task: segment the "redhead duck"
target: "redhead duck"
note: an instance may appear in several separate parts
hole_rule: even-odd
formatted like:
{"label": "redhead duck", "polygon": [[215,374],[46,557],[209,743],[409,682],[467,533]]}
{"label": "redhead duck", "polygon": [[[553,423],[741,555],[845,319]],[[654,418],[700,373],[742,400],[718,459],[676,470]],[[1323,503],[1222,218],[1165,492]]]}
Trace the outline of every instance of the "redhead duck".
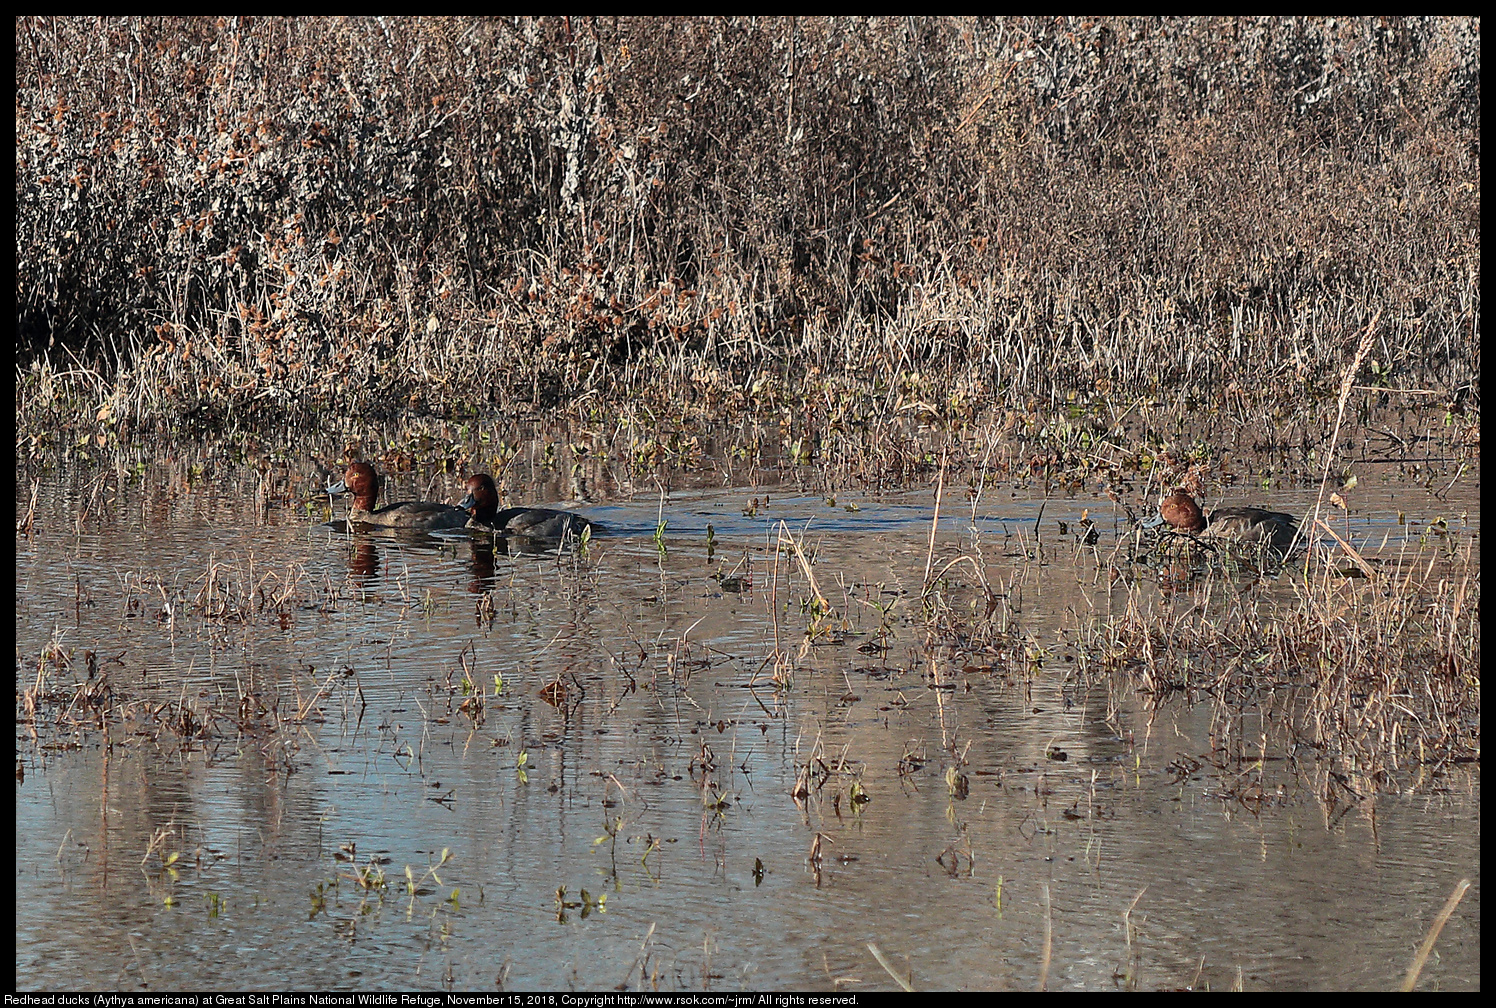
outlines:
{"label": "redhead duck", "polygon": [[352,493],[353,501],[348,514],[348,522],[384,528],[420,529],[424,530],[462,528],[469,522],[469,514],[464,509],[443,503],[414,501],[394,503],[382,508],[375,509],[381,482],[372,465],[366,462],[352,462],[347,467],[342,480],[325,488],[329,494]]}
{"label": "redhead duck", "polygon": [[580,536],[586,529],[595,528],[593,523],[577,514],[553,509],[518,507],[498,510],[498,492],[492,478],[486,474],[478,474],[468,478],[465,485],[469,493],[458,506],[472,516],[471,527],[483,527],[502,535],[527,537],[533,539],[559,540],[569,535]]}
{"label": "redhead duck", "polygon": [[470,516],[469,526],[474,527],[492,528],[498,511],[499,497],[492,477],[486,474],[476,474],[468,477],[464,484],[466,494],[463,500],[457,506]]}
{"label": "redhead duck", "polygon": [[1298,532],[1296,521],[1292,515],[1253,507],[1237,507],[1217,509],[1206,517],[1193,497],[1183,489],[1177,489],[1159,505],[1162,520],[1178,531],[1212,538],[1265,546],[1284,551],[1291,546]]}

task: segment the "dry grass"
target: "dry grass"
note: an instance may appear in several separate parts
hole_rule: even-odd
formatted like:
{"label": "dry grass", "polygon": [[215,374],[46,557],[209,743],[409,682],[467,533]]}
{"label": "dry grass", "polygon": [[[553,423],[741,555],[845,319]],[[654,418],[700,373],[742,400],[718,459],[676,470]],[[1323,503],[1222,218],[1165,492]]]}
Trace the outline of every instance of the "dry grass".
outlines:
{"label": "dry grass", "polygon": [[586,420],[631,414],[653,433],[668,418],[750,415],[800,428],[793,440],[833,459],[860,429],[901,416],[959,428],[1057,422],[1073,407],[1103,425],[1155,400],[1182,414],[1254,415],[1286,436],[1319,420],[1369,318],[1383,318],[1364,378],[1371,406],[1428,399],[1465,411],[1479,374],[1479,28],[1473,19],[651,19],[266,19],[37,17],[17,20],[18,412],[30,436],[67,424],[66,439],[326,423],[330,414],[376,421],[409,413],[471,419],[541,411]]}

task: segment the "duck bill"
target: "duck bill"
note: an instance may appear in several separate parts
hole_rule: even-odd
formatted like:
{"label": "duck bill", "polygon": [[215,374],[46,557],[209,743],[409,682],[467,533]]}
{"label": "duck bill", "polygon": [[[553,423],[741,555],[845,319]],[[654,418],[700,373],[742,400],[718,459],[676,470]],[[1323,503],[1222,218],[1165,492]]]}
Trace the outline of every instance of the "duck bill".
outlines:
{"label": "duck bill", "polygon": [[336,495],[349,492],[344,480],[340,480],[335,483],[329,483],[325,488],[325,492],[330,495]]}

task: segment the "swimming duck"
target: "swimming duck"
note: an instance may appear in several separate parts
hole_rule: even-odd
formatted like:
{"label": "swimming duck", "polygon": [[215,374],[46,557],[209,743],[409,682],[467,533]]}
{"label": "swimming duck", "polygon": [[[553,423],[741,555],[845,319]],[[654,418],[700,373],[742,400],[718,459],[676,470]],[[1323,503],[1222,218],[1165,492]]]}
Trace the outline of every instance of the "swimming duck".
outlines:
{"label": "swimming duck", "polygon": [[499,497],[492,477],[486,474],[473,474],[464,483],[465,497],[457,506],[469,515],[470,519],[469,527],[492,529],[498,511]]}
{"label": "swimming duck", "polygon": [[342,480],[326,487],[328,494],[352,493],[353,497],[347,520],[351,523],[387,528],[421,529],[425,530],[461,528],[468,524],[471,515],[465,509],[444,503],[416,501],[400,502],[376,509],[381,480],[372,465],[366,462],[353,462],[347,466]]}
{"label": "swimming duck", "polygon": [[502,535],[526,537],[536,539],[560,540],[568,535],[580,536],[586,529],[596,527],[589,520],[572,512],[543,508],[516,507],[498,510],[498,494],[492,478],[486,474],[475,474],[466,481],[467,496],[457,505],[472,517],[471,527],[488,528]]}
{"label": "swimming duck", "polygon": [[1159,505],[1162,520],[1178,531],[1211,538],[1265,546],[1284,551],[1291,546],[1298,532],[1296,521],[1292,515],[1253,507],[1219,508],[1206,517],[1193,497],[1182,489],[1177,489]]}

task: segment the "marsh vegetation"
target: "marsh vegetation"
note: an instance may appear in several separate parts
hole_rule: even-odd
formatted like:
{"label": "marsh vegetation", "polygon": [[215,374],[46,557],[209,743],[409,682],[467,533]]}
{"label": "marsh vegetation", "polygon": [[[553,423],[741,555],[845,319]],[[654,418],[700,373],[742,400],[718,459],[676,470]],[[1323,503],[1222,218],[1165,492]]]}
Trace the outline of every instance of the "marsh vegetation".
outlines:
{"label": "marsh vegetation", "polygon": [[[181,948],[241,949],[212,968],[239,983],[347,986],[371,979],[429,988],[1306,987],[1479,987],[1478,835],[1480,722],[1479,19],[358,19],[29,17],[17,19],[17,773],[23,892],[17,966],[48,983],[157,987],[200,978]],[[566,501],[608,532],[575,549],[350,528],[322,489],[352,459],[371,460],[399,499],[455,501],[468,474],[492,473],[504,506]],[[1252,551],[1141,527],[1176,487],[1211,503],[1291,511],[1305,534],[1289,551]],[[296,932],[297,961],[254,951]]]}

